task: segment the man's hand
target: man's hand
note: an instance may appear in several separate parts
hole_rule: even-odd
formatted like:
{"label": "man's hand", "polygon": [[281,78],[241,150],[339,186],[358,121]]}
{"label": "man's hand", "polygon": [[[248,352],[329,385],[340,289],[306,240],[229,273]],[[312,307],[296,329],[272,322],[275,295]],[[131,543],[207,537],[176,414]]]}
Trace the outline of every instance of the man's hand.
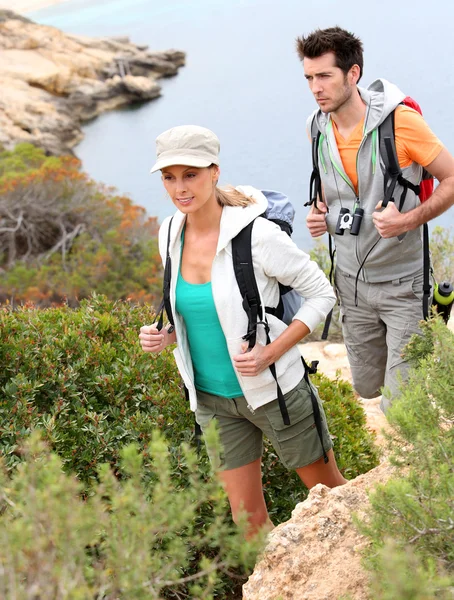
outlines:
{"label": "man's hand", "polygon": [[317,207],[315,207],[315,204],[312,204],[309,212],[306,218],[306,223],[310,233],[312,237],[318,237],[324,234],[327,230],[326,218],[326,214],[328,211],[326,204],[318,199],[317,203]]}
{"label": "man's hand", "polygon": [[382,208],[382,203],[381,200],[375,207],[376,211],[372,214],[374,225],[382,238],[390,238],[398,236],[408,231],[405,214],[400,212],[395,205],[395,203],[390,201],[385,208],[380,212],[376,212]]}
{"label": "man's hand", "polygon": [[164,350],[167,346],[175,341],[175,333],[169,334],[167,329],[163,328],[160,332],[155,324],[150,326],[142,326],[140,330],[139,338],[143,351],[156,353]]}
{"label": "man's hand", "polygon": [[235,367],[242,376],[249,377],[257,376],[272,364],[273,361],[269,354],[269,346],[263,346],[258,343],[256,343],[252,350],[248,352],[248,343],[244,342],[241,347],[242,353],[233,357]]}

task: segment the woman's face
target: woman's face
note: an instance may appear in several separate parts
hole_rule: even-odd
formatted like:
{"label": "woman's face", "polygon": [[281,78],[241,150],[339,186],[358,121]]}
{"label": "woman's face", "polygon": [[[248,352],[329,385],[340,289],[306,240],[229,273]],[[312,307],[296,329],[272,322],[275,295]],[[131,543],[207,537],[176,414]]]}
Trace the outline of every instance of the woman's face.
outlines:
{"label": "woman's face", "polygon": [[219,177],[219,167],[215,166],[204,168],[190,167],[182,165],[175,165],[162,169],[162,180],[165,188],[171,199],[177,208],[182,212],[186,214],[194,213],[199,210],[210,202],[216,202],[215,195],[215,186]]}

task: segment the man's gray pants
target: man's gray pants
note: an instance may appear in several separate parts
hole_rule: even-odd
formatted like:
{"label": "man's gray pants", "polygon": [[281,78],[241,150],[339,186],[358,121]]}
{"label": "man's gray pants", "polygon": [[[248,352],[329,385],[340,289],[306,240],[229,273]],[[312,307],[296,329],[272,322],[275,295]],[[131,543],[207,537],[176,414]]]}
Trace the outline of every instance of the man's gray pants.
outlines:
{"label": "man's gray pants", "polygon": [[409,365],[402,357],[402,350],[413,334],[420,332],[419,324],[423,317],[422,299],[423,293],[423,270],[414,275],[382,283],[368,283],[358,280],[355,300],[355,278],[336,268],[335,283],[339,298],[343,334],[351,369],[354,389],[364,398],[373,398],[381,395],[383,385],[385,389],[381,402],[381,409],[386,412],[395,396],[398,395],[400,382],[406,379]]}

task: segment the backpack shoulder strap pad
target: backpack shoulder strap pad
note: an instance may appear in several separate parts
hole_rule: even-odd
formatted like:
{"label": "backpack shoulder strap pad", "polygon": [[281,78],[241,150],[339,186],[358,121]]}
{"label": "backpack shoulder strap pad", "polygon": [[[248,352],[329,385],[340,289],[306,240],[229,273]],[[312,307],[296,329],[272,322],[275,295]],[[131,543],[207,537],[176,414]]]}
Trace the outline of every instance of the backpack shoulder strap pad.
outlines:
{"label": "backpack shoulder strap pad", "polygon": [[398,160],[395,142],[395,120],[394,122],[395,111],[392,111],[379,126],[379,133],[380,153],[388,173],[392,176],[396,176],[401,173],[401,171]]}
{"label": "backpack shoulder strap pad", "polygon": [[317,125],[316,118],[317,112],[313,118],[311,124],[311,134],[312,156],[312,171],[310,180],[309,197],[309,201],[304,205],[306,206],[317,205],[317,198],[322,198],[322,191],[318,157],[320,139],[321,133]]}
{"label": "backpack shoulder strap pad", "polygon": [[260,299],[260,295],[256,281],[253,265],[251,244],[252,230],[255,219],[239,232],[232,240],[232,256],[235,275],[243,301],[243,309],[245,310],[248,320],[248,330],[244,338],[249,344],[250,349],[256,344],[257,326],[258,320],[262,321],[264,316]]}
{"label": "backpack shoulder strap pad", "polygon": [[168,331],[170,332],[174,329],[174,321],[170,298],[171,276],[170,242],[172,221],[173,221],[173,216],[169,222],[167,238],[166,255],[165,265],[163,279],[163,297],[156,314],[156,319],[158,322],[157,327],[160,332],[163,326],[163,317],[164,309],[171,326]]}
{"label": "backpack shoulder strap pad", "polygon": [[394,117],[395,111],[393,110],[379,126],[378,130],[379,134],[379,143],[380,155],[385,166],[385,191],[382,206],[386,207],[389,201],[394,201],[393,196],[396,184],[402,172],[399,165],[395,141],[395,130]]}

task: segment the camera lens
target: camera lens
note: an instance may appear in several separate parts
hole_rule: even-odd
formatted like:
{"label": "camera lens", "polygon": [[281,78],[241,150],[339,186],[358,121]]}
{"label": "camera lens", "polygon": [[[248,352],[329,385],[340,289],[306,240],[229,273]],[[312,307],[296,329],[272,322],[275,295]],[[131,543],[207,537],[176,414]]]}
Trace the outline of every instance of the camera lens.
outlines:
{"label": "camera lens", "polygon": [[350,234],[353,235],[357,236],[359,233],[363,216],[364,214],[364,210],[358,207],[357,207],[352,217],[352,223],[351,225]]}
{"label": "camera lens", "polygon": [[348,218],[350,217],[350,212],[348,208],[342,207],[340,210],[336,226],[335,233],[337,235],[343,235],[344,233],[344,228],[341,228],[341,225],[345,216]]}

